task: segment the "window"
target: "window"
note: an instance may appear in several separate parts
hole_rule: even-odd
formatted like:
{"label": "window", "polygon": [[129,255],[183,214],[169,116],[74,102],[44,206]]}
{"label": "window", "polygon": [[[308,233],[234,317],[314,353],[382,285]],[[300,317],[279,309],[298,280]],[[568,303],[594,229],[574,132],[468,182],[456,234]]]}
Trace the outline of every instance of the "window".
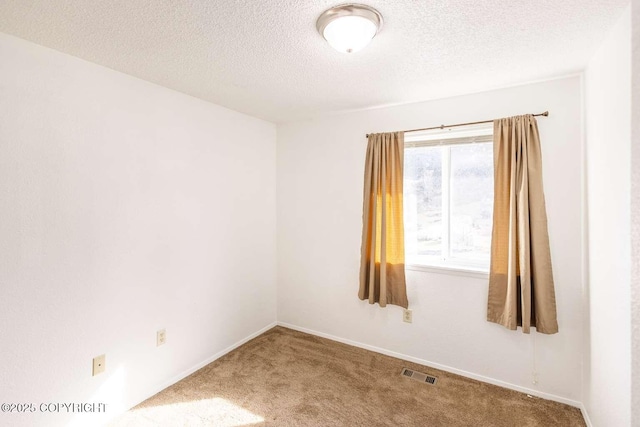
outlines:
{"label": "window", "polygon": [[488,272],[489,266],[492,225],[493,191],[493,175],[492,124],[461,130],[447,130],[408,136],[405,141],[404,190],[405,247],[406,265],[411,265]]}

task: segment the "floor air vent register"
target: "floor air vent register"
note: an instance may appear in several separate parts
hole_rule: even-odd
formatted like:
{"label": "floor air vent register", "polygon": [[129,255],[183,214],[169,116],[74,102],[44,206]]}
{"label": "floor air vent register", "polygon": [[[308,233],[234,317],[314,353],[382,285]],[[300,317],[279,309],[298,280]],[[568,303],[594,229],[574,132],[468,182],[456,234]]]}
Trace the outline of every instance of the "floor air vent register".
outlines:
{"label": "floor air vent register", "polygon": [[435,385],[437,381],[437,377],[432,376],[406,368],[403,368],[401,374],[401,375],[423,383],[432,384],[430,385]]}

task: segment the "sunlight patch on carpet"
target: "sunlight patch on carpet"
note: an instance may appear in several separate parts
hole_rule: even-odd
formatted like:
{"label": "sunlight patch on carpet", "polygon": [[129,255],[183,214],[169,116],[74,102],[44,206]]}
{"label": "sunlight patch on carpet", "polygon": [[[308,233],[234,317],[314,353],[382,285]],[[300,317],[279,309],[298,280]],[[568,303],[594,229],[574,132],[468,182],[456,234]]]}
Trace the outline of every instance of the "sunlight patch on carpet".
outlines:
{"label": "sunlight patch on carpet", "polygon": [[179,414],[196,417],[207,420],[216,426],[223,427],[234,427],[249,426],[255,424],[264,422],[264,418],[253,413],[223,398],[213,398],[186,402],[172,403],[159,406],[148,407],[132,410],[130,412],[155,420],[169,419]]}

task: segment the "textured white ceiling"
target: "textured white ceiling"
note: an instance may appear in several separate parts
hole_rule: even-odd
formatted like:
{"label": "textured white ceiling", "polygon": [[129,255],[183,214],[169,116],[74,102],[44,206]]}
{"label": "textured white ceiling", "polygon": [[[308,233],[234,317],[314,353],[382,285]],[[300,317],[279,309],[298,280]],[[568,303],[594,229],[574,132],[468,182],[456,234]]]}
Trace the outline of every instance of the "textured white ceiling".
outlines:
{"label": "textured white ceiling", "polygon": [[360,0],[381,12],[386,20],[382,31],[364,51],[349,55],[334,51],[315,30],[315,21],[324,10],[343,1],[336,0],[0,0],[0,31],[20,37],[158,84],[270,121],[283,122],[338,111],[418,101],[478,91],[552,77],[581,70],[596,47],[630,0],[432,0]]}

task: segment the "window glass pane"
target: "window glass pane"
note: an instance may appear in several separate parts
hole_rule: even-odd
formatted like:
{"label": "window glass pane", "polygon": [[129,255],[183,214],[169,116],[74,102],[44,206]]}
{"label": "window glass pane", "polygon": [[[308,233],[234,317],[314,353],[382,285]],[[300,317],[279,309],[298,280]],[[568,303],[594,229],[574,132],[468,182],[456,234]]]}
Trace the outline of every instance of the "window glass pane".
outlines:
{"label": "window glass pane", "polygon": [[440,259],[442,254],[442,152],[440,147],[416,147],[405,149],[404,180],[405,255],[407,263],[415,263],[426,257]]}
{"label": "window glass pane", "polygon": [[492,225],[493,191],[493,152],[491,143],[451,145],[451,157],[450,248],[452,261],[464,261],[464,264],[477,264],[483,267],[489,266]]}

